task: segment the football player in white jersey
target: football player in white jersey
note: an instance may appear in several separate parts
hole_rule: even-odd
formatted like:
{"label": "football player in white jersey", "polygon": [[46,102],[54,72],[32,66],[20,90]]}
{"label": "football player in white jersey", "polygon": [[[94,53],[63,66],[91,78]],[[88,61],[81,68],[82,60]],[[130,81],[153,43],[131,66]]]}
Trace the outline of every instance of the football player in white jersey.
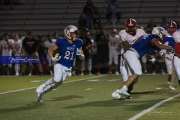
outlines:
{"label": "football player in white jersey", "polygon": [[[167,50],[162,50],[162,54],[164,51],[165,62],[168,75],[168,80],[169,88],[173,90],[175,90],[175,87],[173,85],[173,80],[175,76],[175,74],[173,72],[173,61],[174,53],[170,52],[165,51]],[[164,31],[163,44],[171,46],[173,48],[175,48],[175,41],[173,37],[172,38],[172,34],[176,31],[177,27],[177,25],[175,21],[171,20],[167,23],[166,28],[167,31]]]}
{"label": "football player in white jersey", "polygon": [[[125,61],[122,54],[128,49],[130,49],[128,48],[132,46],[131,45],[135,43],[135,41],[141,37],[141,36],[146,35],[146,33],[143,29],[137,28],[137,23],[135,19],[131,18],[130,18],[126,20],[125,23],[125,29],[121,30],[119,33],[119,35],[122,41],[121,55],[120,66],[120,70],[122,77],[123,81],[127,81],[129,75],[131,75],[131,73],[129,69],[129,68],[125,62]],[[133,83],[131,87],[130,85],[129,92],[133,89]]]}
{"label": "football player in white jersey", "polygon": [[[71,76],[71,71],[76,55],[78,55],[82,57],[84,57],[84,55],[82,49],[82,40],[78,38],[77,33],[78,29],[76,26],[72,25],[68,25],[64,30],[64,38],[61,38],[57,39],[56,43],[49,48],[48,51],[49,56],[52,58],[52,61],[56,61],[57,62],[54,66],[54,76],[41,85],[36,89],[37,97],[37,102],[42,102],[42,96],[47,92],[58,86],[63,83],[64,79],[65,81],[68,76]],[[52,54],[57,50],[58,50],[58,53],[55,55]]]}
{"label": "football player in white jersey", "polygon": [[116,75],[119,75],[118,68],[118,57],[119,53],[118,49],[120,42],[120,38],[118,34],[118,30],[115,28],[113,28],[111,33],[109,34],[108,38],[109,42],[108,40],[109,54],[109,73],[112,73],[112,66],[114,62],[115,66],[115,71]]}
{"label": "football player in white jersey", "polygon": [[157,51],[155,50],[165,49],[172,50],[172,47],[165,45],[161,43],[162,39],[162,35],[161,30],[160,28],[154,28],[152,32],[152,34],[147,35],[143,35],[145,36],[139,38],[132,46],[132,47],[127,50],[123,55],[131,71],[132,75],[129,76],[127,81],[126,81],[121,89],[117,89],[116,91],[112,93],[112,97],[118,99],[119,99],[123,96],[125,97],[129,97],[130,95],[129,90],[129,86],[130,86],[137,81],[139,76],[142,75],[142,69],[141,64],[139,59],[146,54],[147,54]]}
{"label": "football player in white jersey", "polygon": [[180,29],[177,30],[177,31],[173,33],[173,37],[174,37],[176,43],[175,46],[175,53],[174,60],[173,61],[176,73],[178,80],[179,86],[180,84]]}

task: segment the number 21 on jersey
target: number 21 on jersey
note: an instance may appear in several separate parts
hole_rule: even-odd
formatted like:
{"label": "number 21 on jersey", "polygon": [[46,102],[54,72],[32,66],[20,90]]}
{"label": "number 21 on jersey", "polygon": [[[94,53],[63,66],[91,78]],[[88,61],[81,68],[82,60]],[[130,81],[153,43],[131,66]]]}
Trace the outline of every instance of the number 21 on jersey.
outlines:
{"label": "number 21 on jersey", "polygon": [[70,51],[66,51],[65,54],[64,58],[68,60],[73,60],[74,56],[74,52]]}

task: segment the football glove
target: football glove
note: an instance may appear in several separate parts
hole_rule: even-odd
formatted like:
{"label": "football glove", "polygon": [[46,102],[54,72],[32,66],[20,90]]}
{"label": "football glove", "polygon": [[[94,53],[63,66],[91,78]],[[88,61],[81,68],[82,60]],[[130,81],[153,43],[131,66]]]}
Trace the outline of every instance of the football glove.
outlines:
{"label": "football glove", "polygon": [[61,57],[58,52],[56,55],[55,53],[55,56],[51,58],[53,62],[56,62],[60,60]]}

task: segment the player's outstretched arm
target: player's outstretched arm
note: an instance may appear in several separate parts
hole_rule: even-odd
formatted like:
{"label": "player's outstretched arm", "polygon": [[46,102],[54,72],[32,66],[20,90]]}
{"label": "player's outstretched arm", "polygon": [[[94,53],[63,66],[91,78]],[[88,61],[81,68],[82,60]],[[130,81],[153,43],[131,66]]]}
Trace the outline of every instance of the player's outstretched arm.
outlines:
{"label": "player's outstretched arm", "polygon": [[165,45],[160,42],[160,40],[156,39],[157,40],[153,40],[152,43],[152,44],[161,49],[165,49],[169,50],[173,49],[171,46]]}
{"label": "player's outstretched arm", "polygon": [[82,47],[78,49],[77,48],[77,52],[76,55],[80,57],[79,58],[82,60],[85,59],[84,53],[82,49]]}

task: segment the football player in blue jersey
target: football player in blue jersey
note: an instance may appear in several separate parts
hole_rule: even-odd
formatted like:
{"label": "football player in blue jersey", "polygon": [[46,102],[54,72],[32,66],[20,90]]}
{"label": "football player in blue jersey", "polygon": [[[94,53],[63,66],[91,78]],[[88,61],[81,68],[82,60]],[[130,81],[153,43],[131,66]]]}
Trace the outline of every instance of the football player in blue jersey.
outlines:
{"label": "football player in blue jersey", "polygon": [[[76,26],[72,25],[68,25],[64,30],[64,38],[57,39],[56,43],[49,48],[48,51],[49,56],[53,59],[51,60],[57,63],[54,64],[54,76],[50,79],[46,81],[46,82],[42,84],[36,89],[37,97],[37,102],[42,102],[42,96],[47,92],[58,86],[63,83],[63,82],[67,77],[71,75],[71,70],[73,66],[73,63],[75,59],[76,55],[78,55],[82,57],[84,57],[84,55],[82,49],[82,40],[78,38],[77,33],[78,29]],[[57,55],[53,55],[55,51],[59,51],[55,54]]]}
{"label": "football player in blue jersey", "polygon": [[129,50],[126,51],[123,55],[131,71],[132,75],[129,76],[128,79],[124,84],[122,88],[118,89],[114,92],[113,91],[112,97],[116,99],[120,99],[122,96],[126,97],[130,97],[130,93],[128,93],[128,87],[133,84],[137,81],[139,76],[142,75],[142,69],[140,61],[140,59],[143,55],[154,52],[154,51],[162,49],[172,50],[172,47],[167,45],[162,44],[162,39],[163,35],[162,30],[163,32],[163,28],[155,27],[152,32],[152,34],[146,35],[143,36],[136,41]]}

